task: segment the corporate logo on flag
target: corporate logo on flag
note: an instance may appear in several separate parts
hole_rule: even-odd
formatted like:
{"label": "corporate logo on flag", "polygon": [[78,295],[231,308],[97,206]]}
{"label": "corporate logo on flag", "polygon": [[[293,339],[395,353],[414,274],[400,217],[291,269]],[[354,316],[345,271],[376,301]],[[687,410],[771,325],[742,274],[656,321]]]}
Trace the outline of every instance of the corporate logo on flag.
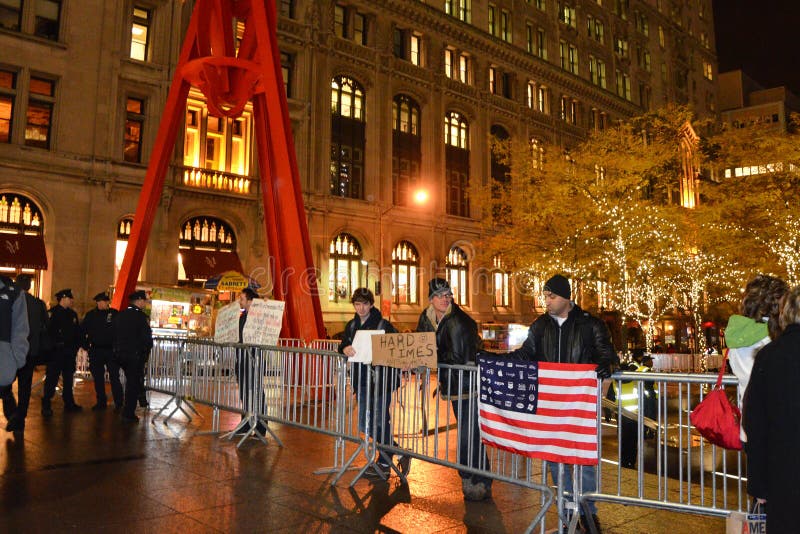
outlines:
{"label": "corporate logo on flag", "polygon": [[494,357],[479,356],[478,360],[479,368],[479,421],[482,440],[485,444],[520,454],[555,462],[588,465],[597,465],[598,436],[597,427],[597,379],[594,365],[520,361]]}

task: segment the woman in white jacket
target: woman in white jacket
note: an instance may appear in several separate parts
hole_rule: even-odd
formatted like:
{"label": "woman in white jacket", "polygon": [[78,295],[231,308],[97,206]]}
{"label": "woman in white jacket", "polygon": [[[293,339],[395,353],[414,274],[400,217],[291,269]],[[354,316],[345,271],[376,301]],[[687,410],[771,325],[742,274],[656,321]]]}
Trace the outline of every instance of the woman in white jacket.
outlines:
{"label": "woman in white jacket", "polygon": [[[745,389],[748,384],[756,353],[780,334],[780,328],[778,320],[780,300],[788,290],[787,284],[781,279],[767,275],[758,275],[746,285],[740,309],[741,315],[731,315],[725,333],[725,339],[729,350],[728,357],[732,370],[739,382],[739,402],[741,406]],[[746,436],[742,428],[741,435],[742,442],[746,442]]]}

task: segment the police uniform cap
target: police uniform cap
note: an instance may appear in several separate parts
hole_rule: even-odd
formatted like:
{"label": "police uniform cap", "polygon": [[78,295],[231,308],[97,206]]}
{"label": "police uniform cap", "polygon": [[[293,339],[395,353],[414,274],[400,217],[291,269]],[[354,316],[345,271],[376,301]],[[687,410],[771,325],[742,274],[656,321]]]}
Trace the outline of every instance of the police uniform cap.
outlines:
{"label": "police uniform cap", "polygon": [[93,300],[97,302],[98,301],[109,301],[111,300],[107,292],[100,292],[93,297]]}
{"label": "police uniform cap", "polygon": [[66,288],[59,291],[55,294],[56,299],[59,300],[66,297],[69,298],[74,298],[72,292],[70,288]]}
{"label": "police uniform cap", "polygon": [[145,291],[143,290],[139,290],[132,292],[128,297],[130,301],[134,301],[140,299],[147,300],[147,296]]}

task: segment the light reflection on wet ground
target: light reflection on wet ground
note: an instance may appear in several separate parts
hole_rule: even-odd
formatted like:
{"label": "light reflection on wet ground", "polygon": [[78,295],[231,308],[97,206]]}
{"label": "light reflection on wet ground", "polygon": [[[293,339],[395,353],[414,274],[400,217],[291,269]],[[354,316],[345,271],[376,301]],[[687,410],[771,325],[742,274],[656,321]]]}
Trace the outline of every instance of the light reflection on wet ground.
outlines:
{"label": "light reflection on wet ground", "polygon": [[[76,398],[85,410],[77,414],[63,414],[60,401],[53,402],[55,415],[45,422],[40,415],[40,391],[34,391],[24,436],[0,431],[0,532],[181,532],[433,532],[522,533],[538,510],[539,493],[512,485],[495,483],[491,502],[464,503],[458,476],[454,470],[414,460],[408,486],[400,484],[396,476],[385,482],[359,481],[352,490],[347,487],[353,475],[348,474],[333,488],[328,476],[312,474],[314,470],[333,464],[333,439],[282,425],[272,425],[285,446],[281,448],[272,440],[266,447],[253,439],[237,450],[234,443],[203,433],[211,430],[211,411],[198,405],[201,416],[188,424],[178,416],[166,426],[160,420],[151,425],[152,408],[138,425],[123,424],[112,410],[92,412],[89,408],[95,401],[91,382],[76,386]],[[600,513],[605,532],[724,532],[723,520],[601,504]],[[239,415],[222,414],[222,428],[234,428]],[[151,405],[157,410],[168,398],[154,393]],[[547,516],[548,529],[556,526],[553,512]]]}

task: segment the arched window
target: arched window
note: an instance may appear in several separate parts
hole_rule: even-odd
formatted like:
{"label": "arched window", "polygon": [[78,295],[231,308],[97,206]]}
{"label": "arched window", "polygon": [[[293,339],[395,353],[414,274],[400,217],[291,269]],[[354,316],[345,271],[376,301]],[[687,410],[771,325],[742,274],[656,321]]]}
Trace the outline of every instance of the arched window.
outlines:
{"label": "arched window", "polygon": [[506,307],[510,306],[510,274],[506,271],[502,261],[498,255],[493,258],[493,283],[494,305],[496,307]]}
{"label": "arched window", "polygon": [[331,80],[331,115],[332,119],[331,136],[330,190],[332,195],[351,198],[363,198],[365,136],[364,107],[364,92],[361,86],[349,77],[337,76]]}
{"label": "arched window", "polygon": [[[122,264],[130,236],[133,223],[133,216],[128,216],[121,218],[117,225],[115,255],[115,259],[114,282],[116,283]],[[142,270],[140,269],[138,280],[142,280]]]}
{"label": "arched window", "polygon": [[418,285],[419,257],[416,249],[413,244],[407,241],[402,241],[397,244],[392,253],[392,296],[395,303],[400,304],[418,304]]}
{"label": "arched window", "polygon": [[362,249],[358,242],[351,234],[341,233],[330,242],[329,249],[329,302],[347,302],[352,294],[353,290],[358,287],[361,279],[362,263]]}
{"label": "arched window", "polygon": [[219,218],[208,216],[200,216],[186,220],[181,226],[179,237],[178,272],[178,280],[182,285],[189,281],[189,285],[200,285],[209,278],[231,270],[239,272],[243,271],[241,263],[236,252],[236,236],[231,226]]}
{"label": "arched window", "polygon": [[446,262],[446,278],[450,285],[453,293],[455,302],[460,305],[468,305],[468,271],[469,267],[466,253],[460,247],[454,246],[449,251]]}
{"label": "arched window", "polygon": [[40,291],[41,272],[48,267],[43,235],[44,233],[42,212],[38,205],[31,199],[23,195],[13,192],[0,193],[0,274],[13,278],[22,273],[30,274],[32,278],[31,294],[38,295]]}
{"label": "arched window", "polygon": [[393,183],[393,204],[403,206],[409,205],[414,191],[420,181],[421,153],[421,139],[419,127],[420,113],[419,105],[412,99],[405,95],[396,95],[392,103],[393,119],[392,171]]}
{"label": "arched window", "polygon": [[448,112],[445,116],[446,179],[447,193],[447,214],[465,217],[469,217],[469,207],[468,196],[470,171],[469,166],[470,153],[468,148],[469,144],[469,128],[466,119],[457,112]]}
{"label": "arched window", "polygon": [[220,219],[208,216],[202,216],[187,220],[182,226],[180,237],[180,244],[181,248],[214,250],[225,251],[234,251],[236,248],[236,240],[234,232],[228,224]]}

